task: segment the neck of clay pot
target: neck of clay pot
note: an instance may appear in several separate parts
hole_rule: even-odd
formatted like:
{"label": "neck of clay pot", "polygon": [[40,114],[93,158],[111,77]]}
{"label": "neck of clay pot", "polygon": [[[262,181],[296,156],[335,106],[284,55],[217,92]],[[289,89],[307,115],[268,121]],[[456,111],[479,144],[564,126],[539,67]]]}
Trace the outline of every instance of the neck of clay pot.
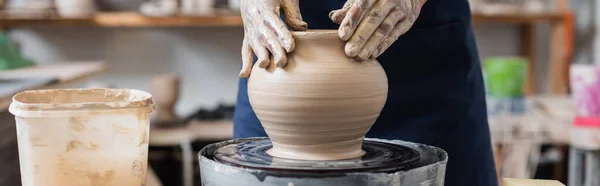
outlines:
{"label": "neck of clay pot", "polygon": [[296,32],[292,32],[295,42],[296,48],[293,53],[298,56],[301,56],[309,60],[312,58],[323,60],[328,58],[333,59],[337,59],[348,58],[344,52],[344,43],[338,36],[337,30],[310,30],[308,31]]}

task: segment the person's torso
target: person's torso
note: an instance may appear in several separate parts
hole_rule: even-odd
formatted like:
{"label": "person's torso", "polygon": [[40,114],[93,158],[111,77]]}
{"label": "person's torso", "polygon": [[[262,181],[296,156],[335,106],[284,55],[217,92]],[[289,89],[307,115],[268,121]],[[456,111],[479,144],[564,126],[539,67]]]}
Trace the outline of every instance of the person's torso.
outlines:
{"label": "person's torso", "polygon": [[[412,28],[432,27],[441,24],[459,21],[468,21],[470,18],[470,9],[467,0],[428,0],[422,10],[418,19]],[[338,9],[342,7],[346,0],[300,0],[300,8],[303,17],[309,24],[309,28],[314,29],[335,29],[339,26],[327,19],[330,11]]]}
{"label": "person's torso", "polygon": [[[389,89],[386,105],[378,121],[369,132],[369,136],[383,138],[393,138],[408,128],[421,125],[428,130],[431,135],[414,136],[413,140],[427,143],[439,138],[440,135],[454,127],[452,124],[446,125],[442,123],[458,123],[468,117],[468,110],[477,106],[479,110],[484,109],[483,99],[473,99],[484,95],[483,91],[479,61],[471,28],[470,19],[470,10],[467,0],[429,0],[422,8],[421,13],[411,29],[397,40],[384,54],[377,58],[385,70],[388,77]],[[300,8],[304,20],[308,23],[309,29],[336,29],[340,26],[332,22],[328,17],[329,12],[343,6],[345,0],[300,0]],[[437,123],[434,127],[422,123]],[[486,116],[473,116],[481,119]]]}
{"label": "person's torso", "polygon": [[[494,166],[489,140],[489,130],[486,119],[485,97],[479,61],[471,28],[469,6],[467,0],[429,0],[423,7],[419,17],[410,30],[399,38],[384,54],[377,58],[387,73],[389,88],[386,104],[377,121],[370,130],[366,137],[389,139],[396,139],[432,145],[442,148],[448,152],[450,159],[447,169],[446,185],[453,186],[471,185],[492,186],[496,185]],[[328,15],[330,11],[341,8],[346,0],[300,0],[300,9],[304,20],[308,23],[309,29],[337,29],[338,25],[329,20]],[[241,79],[240,84],[240,92],[236,109],[235,133],[237,137],[267,136],[250,107],[247,95],[247,79]]]}

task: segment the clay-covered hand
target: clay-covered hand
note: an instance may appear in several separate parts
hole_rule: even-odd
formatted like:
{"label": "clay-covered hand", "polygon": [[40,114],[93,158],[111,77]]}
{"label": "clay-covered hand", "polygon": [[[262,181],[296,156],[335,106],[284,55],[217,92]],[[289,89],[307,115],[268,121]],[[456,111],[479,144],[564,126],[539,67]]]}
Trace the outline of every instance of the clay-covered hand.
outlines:
{"label": "clay-covered hand", "polygon": [[353,57],[359,60],[364,60],[377,57],[390,47],[400,36],[408,31],[416,20],[420,12],[422,6],[427,0],[348,0],[345,4],[343,8],[332,11],[329,15],[332,20],[340,25],[339,31],[339,35],[342,40],[347,41],[345,48],[345,52],[349,57]]}
{"label": "clay-covered hand", "polygon": [[302,19],[298,5],[298,0],[240,0],[241,13],[244,25],[244,37],[242,49],[242,69],[239,75],[241,77],[248,77],[251,71],[254,54],[258,58],[256,62],[260,68],[266,68],[271,64],[270,56],[273,56],[273,62],[278,67],[284,67],[287,63],[287,58],[286,54],[294,50],[295,44],[292,36],[285,23],[281,20],[280,15],[282,9],[287,23],[293,30],[307,30],[307,24]]}

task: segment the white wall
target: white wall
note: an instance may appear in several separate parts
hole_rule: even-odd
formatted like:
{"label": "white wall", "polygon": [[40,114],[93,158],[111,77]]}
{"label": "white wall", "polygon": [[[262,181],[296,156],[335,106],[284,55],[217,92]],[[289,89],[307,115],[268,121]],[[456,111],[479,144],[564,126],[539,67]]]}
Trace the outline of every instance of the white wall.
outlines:
{"label": "white wall", "polygon": [[39,63],[51,63],[63,61],[92,60],[107,60],[109,67],[109,72],[91,79],[95,81],[108,82],[120,88],[133,88],[145,90],[149,90],[149,79],[153,74],[169,72],[179,74],[182,78],[182,90],[180,102],[177,106],[178,113],[185,115],[200,107],[213,107],[220,101],[227,103],[234,103],[237,95],[237,78],[239,70],[240,49],[243,32],[241,28],[167,28],[133,29],[68,28],[54,28],[15,30],[11,32],[12,37],[19,41],[24,54]]}

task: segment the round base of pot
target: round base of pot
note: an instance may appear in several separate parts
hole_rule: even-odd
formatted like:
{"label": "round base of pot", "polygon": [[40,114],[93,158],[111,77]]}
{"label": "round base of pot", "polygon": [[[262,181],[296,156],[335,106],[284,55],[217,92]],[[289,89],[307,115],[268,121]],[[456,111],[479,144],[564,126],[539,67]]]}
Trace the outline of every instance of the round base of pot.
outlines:
{"label": "round base of pot", "polygon": [[363,146],[364,155],[359,158],[329,161],[297,160],[272,157],[266,152],[273,146],[268,138],[248,138],[246,139],[231,140],[209,145],[201,150],[199,156],[202,182],[204,186],[271,185],[309,185],[313,186],[338,185],[358,186],[365,185],[381,186],[386,185],[418,185],[422,183],[427,183],[434,186],[443,185],[447,156],[446,152],[438,148],[425,145],[394,140],[365,139]]}
{"label": "round base of pot", "polygon": [[368,140],[363,143],[363,150],[365,154],[358,158],[339,160],[324,160],[320,161],[312,160],[298,160],[273,157],[269,152],[272,147],[272,142],[268,139],[259,139],[225,145],[217,149],[214,154],[213,159],[220,163],[239,167],[279,171],[287,171],[311,173],[318,172],[323,173],[334,172],[332,173],[347,172],[383,172],[398,171],[407,167],[416,162],[419,158],[419,154],[417,150],[409,147],[383,142]]}
{"label": "round base of pot", "polygon": [[[356,139],[343,142],[340,142],[334,145],[338,147],[325,148],[318,146],[313,146],[307,147],[300,149],[296,146],[291,146],[291,148],[286,148],[287,145],[282,144],[278,144],[274,142],[270,141],[269,143],[273,143],[272,147],[266,153],[274,157],[286,159],[313,160],[338,160],[358,158],[366,154],[366,153],[362,148],[363,137]],[[331,146],[329,143],[327,146]]]}

